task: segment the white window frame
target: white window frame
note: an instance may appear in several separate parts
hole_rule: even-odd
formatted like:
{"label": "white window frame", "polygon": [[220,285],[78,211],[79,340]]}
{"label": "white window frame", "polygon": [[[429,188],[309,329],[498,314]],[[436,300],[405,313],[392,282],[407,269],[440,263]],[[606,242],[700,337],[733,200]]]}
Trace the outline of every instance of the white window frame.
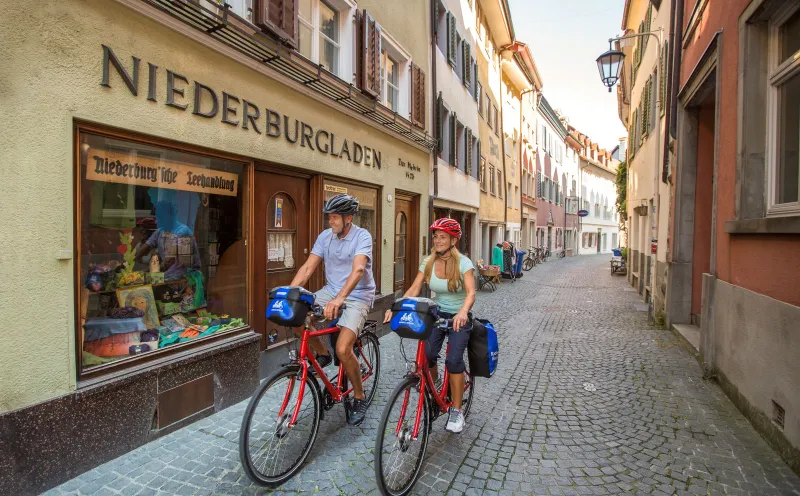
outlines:
{"label": "white window frame", "polygon": [[780,204],[776,203],[777,197],[778,151],[780,133],[779,124],[779,86],[800,73],[800,57],[797,52],[782,62],[780,58],[780,27],[793,15],[800,9],[800,5],[795,2],[786,2],[785,6],[777,12],[769,22],[768,49],[769,64],[768,71],[767,118],[767,145],[766,149],[768,169],[767,192],[767,199],[768,203],[767,216],[777,216],[800,215],[800,196],[798,201]]}
{"label": "white window frame", "polygon": [[[399,111],[400,95],[400,65],[389,52],[383,49],[381,60],[382,103],[389,108],[389,90],[390,88],[396,91],[397,95],[396,105],[399,107],[392,110]],[[395,73],[397,77],[397,82],[396,84],[389,81],[387,70],[389,61],[393,62],[395,67]]]}
{"label": "white window frame", "polygon": [[253,5],[256,0],[229,0],[225,1],[230,5],[230,10],[234,13],[246,20],[252,23],[254,22],[253,11]]}
{"label": "white window frame", "polygon": [[352,57],[355,34],[353,15],[357,5],[350,0],[311,0],[312,22],[308,22],[300,14],[298,4],[298,37],[301,24],[311,27],[312,34],[311,47],[311,62],[320,64],[319,44],[321,33],[319,29],[319,17],[320,3],[325,3],[329,7],[337,12],[339,16],[338,66],[337,70],[333,72],[329,66],[325,69],[344,80],[351,79],[350,75],[355,72]]}
{"label": "white window frame", "polygon": [[[386,30],[382,30],[382,49],[384,52],[381,57],[381,74],[383,79],[384,64],[384,58],[387,54],[396,62],[398,78],[398,90],[399,100],[398,107],[395,111],[400,115],[410,117],[410,78],[411,56],[409,52],[402,47]],[[381,103],[386,105],[387,101],[387,94],[384,87],[382,88]],[[384,80],[381,84],[385,84]]]}

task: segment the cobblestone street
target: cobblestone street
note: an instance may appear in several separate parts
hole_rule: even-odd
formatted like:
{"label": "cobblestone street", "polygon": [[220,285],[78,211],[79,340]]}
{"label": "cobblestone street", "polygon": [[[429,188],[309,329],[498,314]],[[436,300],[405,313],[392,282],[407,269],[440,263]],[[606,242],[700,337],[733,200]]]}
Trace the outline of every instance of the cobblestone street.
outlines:
{"label": "cobblestone street", "polygon": [[[800,494],[800,480],[766,444],[715,383],[703,381],[701,367],[670,331],[648,327],[646,308],[621,275],[610,276],[607,255],[553,260],[533,269],[515,283],[504,282],[495,293],[479,292],[476,314],[494,321],[500,337],[500,367],[494,378],[477,380],[472,410],[463,433],[455,436],[444,431],[445,417],[436,420],[416,494],[749,494],[753,495]],[[103,465],[51,491],[46,494],[253,494],[265,491],[250,484],[241,467],[238,454],[239,429],[246,401]],[[391,334],[381,340],[382,368],[379,391],[364,423],[358,428],[347,427],[341,405],[326,413],[317,442],[303,471],[275,493],[378,494],[373,473],[373,451],[378,422],[387,397],[405,371],[398,338]]]}

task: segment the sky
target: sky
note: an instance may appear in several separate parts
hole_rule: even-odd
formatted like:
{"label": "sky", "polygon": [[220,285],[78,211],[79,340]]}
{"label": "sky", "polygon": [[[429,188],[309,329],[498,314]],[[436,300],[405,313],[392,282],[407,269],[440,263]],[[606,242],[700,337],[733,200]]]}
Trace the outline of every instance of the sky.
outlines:
{"label": "sky", "polygon": [[571,124],[602,147],[610,151],[627,132],[619,120],[617,111],[616,86],[610,94],[601,81],[595,59],[608,49],[608,39],[620,33],[624,0],[509,0],[516,39],[528,44],[543,81],[543,93],[552,107],[568,118]]}

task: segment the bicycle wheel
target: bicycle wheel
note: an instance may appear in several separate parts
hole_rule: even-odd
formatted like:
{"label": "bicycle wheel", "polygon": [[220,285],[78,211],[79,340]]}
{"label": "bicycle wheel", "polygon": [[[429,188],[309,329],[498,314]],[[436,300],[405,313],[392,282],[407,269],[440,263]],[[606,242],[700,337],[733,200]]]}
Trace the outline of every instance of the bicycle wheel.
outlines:
{"label": "bicycle wheel", "polygon": [[[240,431],[240,458],[245,472],[250,479],[257,484],[270,487],[278,486],[294,476],[308,456],[314,444],[318,431],[321,415],[320,394],[313,378],[307,377],[302,397],[300,397],[301,382],[298,366],[281,369],[265,381],[255,393],[247,406]],[[298,400],[302,401],[296,424],[292,427],[288,426]]]}
{"label": "bicycle wheel", "polygon": [[534,266],[534,260],[530,258],[526,258],[523,263],[523,270],[527,271],[531,270]]}
{"label": "bicycle wheel", "polygon": [[[358,359],[361,373],[366,402],[370,405],[377,390],[380,371],[380,351],[378,337],[371,333],[366,333],[361,335],[356,343],[356,355]],[[367,374],[371,375],[365,380],[364,378]]]}
{"label": "bicycle wheel", "polygon": [[[429,421],[427,400],[419,391],[419,377],[413,376],[406,379],[397,386],[389,398],[380,420],[375,448],[375,474],[379,489],[383,495],[397,496],[406,495],[411,491],[419,476],[427,446],[429,431]],[[412,437],[417,410],[422,400],[422,412],[417,439],[413,441]]]}

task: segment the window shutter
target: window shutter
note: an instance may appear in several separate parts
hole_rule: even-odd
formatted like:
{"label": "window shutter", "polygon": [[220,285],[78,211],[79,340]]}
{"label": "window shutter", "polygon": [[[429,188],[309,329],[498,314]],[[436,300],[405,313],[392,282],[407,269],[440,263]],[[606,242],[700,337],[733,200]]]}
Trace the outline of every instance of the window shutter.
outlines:
{"label": "window shutter", "polygon": [[465,38],[462,42],[463,47],[462,51],[463,57],[463,72],[462,83],[465,87],[470,88],[471,81],[472,77],[472,67],[471,56],[470,52],[471,48],[467,40]]}
{"label": "window shutter", "polygon": [[455,112],[451,113],[450,122],[450,157],[449,164],[455,166],[457,165],[456,155],[457,149],[457,116]]}
{"label": "window shutter", "polygon": [[448,35],[448,61],[452,67],[457,67],[457,37],[458,35],[454,16],[449,12],[447,13]]}
{"label": "window shutter", "polygon": [[543,195],[542,174],[543,173],[539,172],[538,171],[537,176],[537,197],[542,199]]}
{"label": "window shutter", "polygon": [[[476,139],[475,155],[474,160],[479,173],[480,174],[482,174],[480,164],[481,166],[480,160],[481,162],[481,143],[480,139]],[[480,176],[478,179],[479,179],[480,182]]]}
{"label": "window shutter", "polygon": [[478,105],[478,110],[480,117],[484,117],[483,103],[482,92],[482,87],[479,81],[476,80],[475,91],[475,98]]}
{"label": "window shutter", "polygon": [[285,42],[285,43],[293,48],[297,48],[298,14],[297,0],[257,0],[255,11],[255,23],[260,27],[268,31]]}
{"label": "window shutter", "polygon": [[480,95],[479,88],[478,66],[474,57],[472,57],[471,61],[473,69],[472,73],[473,81],[473,86],[472,84],[473,92],[473,97],[476,102],[479,102]]}
{"label": "window shutter", "polygon": [[658,75],[655,69],[651,75],[651,79],[649,95],[649,111],[648,115],[650,119],[649,124],[651,133],[653,132],[657,123],[658,110],[657,106],[657,97],[659,89],[656,85]]}
{"label": "window shutter", "polygon": [[[653,8],[652,4],[650,4],[647,11],[645,21],[645,32],[649,32],[651,30],[652,22],[652,16]],[[644,39],[644,45],[645,51],[648,43],[649,36],[645,36]]]}
{"label": "window shutter", "polygon": [[412,79],[411,84],[412,110],[411,111],[412,123],[424,129],[425,127],[425,99],[426,95],[425,86],[425,74],[420,67],[412,63],[411,68]]}
{"label": "window shutter", "polygon": [[667,70],[668,48],[668,41],[665,40],[661,56],[659,89],[660,95],[660,114],[661,116],[665,115],[667,92],[667,78],[666,74]]}
{"label": "window shutter", "polygon": [[441,92],[440,92],[437,99],[436,113],[437,125],[436,129],[438,134],[437,147],[439,156],[443,153],[444,149],[444,107],[443,100]]}
{"label": "window shutter", "polygon": [[364,54],[366,50],[365,46],[363,20],[363,11],[355,10],[355,27],[354,25],[355,38],[353,48],[353,60],[355,65],[354,76],[354,85],[361,90],[363,88],[364,72]]}
{"label": "window shutter", "polygon": [[365,8],[362,22],[363,26],[364,46],[362,72],[362,91],[376,99],[380,98],[381,92],[381,78],[380,74],[381,52],[381,27]]}
{"label": "window shutter", "polygon": [[472,172],[472,132],[470,128],[466,128],[465,133],[465,173],[470,176]]}

